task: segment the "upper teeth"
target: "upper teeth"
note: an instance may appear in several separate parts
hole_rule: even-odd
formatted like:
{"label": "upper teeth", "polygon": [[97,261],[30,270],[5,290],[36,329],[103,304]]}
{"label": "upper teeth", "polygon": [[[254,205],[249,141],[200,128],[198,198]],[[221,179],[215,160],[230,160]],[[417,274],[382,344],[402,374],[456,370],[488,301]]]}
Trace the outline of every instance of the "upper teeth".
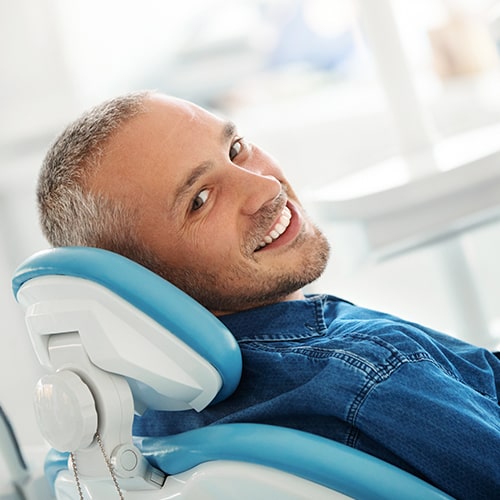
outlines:
{"label": "upper teeth", "polygon": [[269,232],[263,239],[259,244],[259,248],[263,247],[277,239],[283,234],[290,223],[291,217],[291,213],[289,209],[285,206],[281,215],[277,222]]}

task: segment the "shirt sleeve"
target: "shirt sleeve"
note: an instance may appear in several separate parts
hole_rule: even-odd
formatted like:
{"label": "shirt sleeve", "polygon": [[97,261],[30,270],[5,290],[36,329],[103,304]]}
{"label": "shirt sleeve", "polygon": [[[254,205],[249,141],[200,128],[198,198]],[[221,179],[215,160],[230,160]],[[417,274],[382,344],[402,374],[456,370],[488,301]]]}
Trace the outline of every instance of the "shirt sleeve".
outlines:
{"label": "shirt sleeve", "polygon": [[356,415],[355,426],[368,437],[365,444],[360,437],[359,448],[378,456],[377,443],[381,443],[391,453],[397,456],[439,488],[457,498],[475,499],[484,498],[497,498],[500,489],[500,407],[497,401],[489,395],[482,394],[429,360],[405,362],[388,378],[373,386],[367,394]]}

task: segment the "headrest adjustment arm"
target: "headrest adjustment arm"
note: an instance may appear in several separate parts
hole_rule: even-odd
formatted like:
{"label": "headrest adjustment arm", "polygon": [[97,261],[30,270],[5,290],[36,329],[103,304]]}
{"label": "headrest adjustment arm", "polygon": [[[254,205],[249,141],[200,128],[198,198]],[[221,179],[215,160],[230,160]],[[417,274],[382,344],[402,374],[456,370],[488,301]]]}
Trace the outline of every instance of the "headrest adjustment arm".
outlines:
{"label": "headrest adjustment arm", "polygon": [[[75,418],[63,418],[74,414],[80,408],[78,404],[73,404],[68,410],[68,403],[92,398],[95,408],[97,431],[115,469],[116,475],[127,483],[147,482],[142,488],[160,488],[165,475],[156,473],[132,442],[132,426],[134,411],[133,397],[129,386],[123,377],[103,370],[92,363],[83,346],[78,332],[51,334],[47,343],[49,360],[55,372],[51,377],[71,374],[68,379],[81,382],[65,385],[66,391],[76,391],[63,399],[55,397],[54,390],[45,390],[38,393],[35,406],[40,428],[46,439],[54,448],[75,453],[77,457],[79,475],[93,478],[108,477],[109,473],[104,460],[102,451],[94,435],[88,443],[78,437],[76,441],[62,440],[58,437],[69,427],[69,436],[78,435],[79,430],[71,428],[89,420],[85,415],[79,415]],[[81,442],[81,446],[76,449],[71,449],[64,445],[72,442]],[[88,390],[88,395],[83,398],[81,396],[83,386]]]}

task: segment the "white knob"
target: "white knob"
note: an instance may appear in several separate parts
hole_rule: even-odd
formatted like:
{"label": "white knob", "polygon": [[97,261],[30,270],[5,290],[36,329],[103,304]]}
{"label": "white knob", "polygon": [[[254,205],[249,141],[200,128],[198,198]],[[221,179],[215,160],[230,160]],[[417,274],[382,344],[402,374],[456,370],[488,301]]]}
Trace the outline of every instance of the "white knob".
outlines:
{"label": "white knob", "polygon": [[38,381],[35,391],[35,412],[42,435],[54,449],[61,451],[72,451],[89,446],[92,442],[97,429],[97,415],[94,398],[89,388],[76,373],[67,370],[63,370],[52,374],[46,375]]}

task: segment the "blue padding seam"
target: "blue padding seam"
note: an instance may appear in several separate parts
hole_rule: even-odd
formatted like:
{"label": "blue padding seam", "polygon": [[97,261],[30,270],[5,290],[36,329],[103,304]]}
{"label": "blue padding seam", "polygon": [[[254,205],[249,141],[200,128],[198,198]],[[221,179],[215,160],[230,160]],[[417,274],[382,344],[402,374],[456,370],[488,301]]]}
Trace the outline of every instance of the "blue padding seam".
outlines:
{"label": "blue padding seam", "polygon": [[242,365],[241,354],[238,344],[227,328],[212,314],[192,298],[164,279],[133,261],[115,253],[102,249],[83,247],[65,247],[46,250],[36,253],[19,266],[12,281],[13,292],[16,298],[19,290],[23,284],[30,280],[41,276],[60,275],[71,276],[90,280],[107,288],[140,310],[174,334],[214,366],[221,376],[223,385],[213,404],[226,398],[234,392],[240,380]]}
{"label": "blue padding seam", "polygon": [[381,460],[347,446],[316,435],[288,428],[259,424],[234,423],[215,425],[197,429],[173,436],[136,438],[136,443],[150,463],[169,474],[176,474],[190,469],[202,463],[217,460],[227,460],[253,463],[271,467],[311,481],[354,498],[404,500],[451,500],[449,496],[418,478]]}

